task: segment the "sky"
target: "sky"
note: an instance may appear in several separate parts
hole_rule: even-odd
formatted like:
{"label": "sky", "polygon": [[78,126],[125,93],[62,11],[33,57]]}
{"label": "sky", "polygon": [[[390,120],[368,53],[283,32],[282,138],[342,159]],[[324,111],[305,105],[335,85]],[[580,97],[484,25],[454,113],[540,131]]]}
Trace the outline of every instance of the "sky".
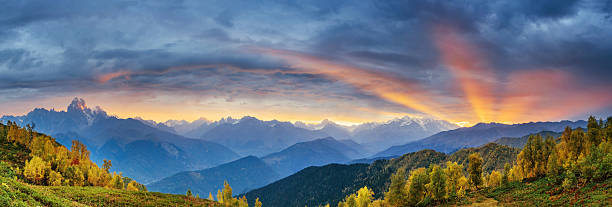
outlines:
{"label": "sky", "polygon": [[64,109],[74,97],[84,98],[89,105],[96,105],[119,117],[139,117],[159,121],[174,119],[194,120],[203,117],[213,121],[227,116],[238,117],[248,115],[269,120],[316,122],[325,119],[347,124],[386,120],[403,116],[431,117],[469,126],[481,122],[513,123],[584,119],[590,115],[608,117],[612,112],[612,1],[531,0],[497,1],[483,0],[461,1],[398,1],[376,0],[352,1],[291,1],[287,0],[219,1],[38,1],[8,0],[0,8],[0,114],[22,115],[37,107]]}

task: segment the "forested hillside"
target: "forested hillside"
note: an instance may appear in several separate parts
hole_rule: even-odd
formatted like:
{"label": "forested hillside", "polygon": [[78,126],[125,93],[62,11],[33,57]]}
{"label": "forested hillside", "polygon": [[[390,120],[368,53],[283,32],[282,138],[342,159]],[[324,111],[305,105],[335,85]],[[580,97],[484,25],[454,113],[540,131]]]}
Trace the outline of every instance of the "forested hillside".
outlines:
{"label": "forested hillside", "polygon": [[22,128],[11,122],[6,125],[0,123],[0,206],[155,206],[221,206],[217,202],[187,196],[148,192],[146,187],[119,173],[110,171],[112,164],[111,160],[106,160],[103,166],[99,167],[89,159],[89,152],[84,144],[74,141],[70,150],[56,142],[54,138],[34,131],[32,127]]}
{"label": "forested hillside", "polygon": [[249,201],[259,197],[266,206],[315,206],[328,202],[333,204],[339,202],[347,195],[356,191],[365,186],[372,190],[374,198],[382,198],[390,183],[389,177],[400,168],[409,170],[425,167],[434,164],[446,165],[446,161],[460,162],[464,163],[468,159],[469,153],[474,152],[481,154],[484,159],[483,165],[490,169],[503,169],[505,160],[510,160],[518,154],[520,150],[492,143],[480,147],[461,150],[453,154],[449,155],[431,150],[424,150],[417,152],[409,153],[397,158],[389,160],[378,160],[370,164],[353,164],[349,165],[333,164],[320,167],[309,167],[295,174],[266,186],[249,192],[245,194]]}
{"label": "forested hillside", "polygon": [[[557,206],[561,205],[584,206],[610,206],[612,199],[610,195],[612,190],[610,186],[612,175],[612,116],[606,122],[590,117],[588,121],[587,130],[566,128],[557,143],[551,135],[543,139],[540,134],[529,136],[526,144],[513,162],[511,155],[516,155],[517,150],[495,144],[489,144],[476,149],[459,151],[447,157],[445,163],[431,162],[427,168],[421,167],[415,168],[408,157],[418,155],[412,153],[387,162],[387,166],[400,165],[390,177],[390,181],[383,192],[377,192],[378,185],[365,185],[357,190],[350,186],[333,192],[321,193],[325,195],[347,194],[344,199],[330,198],[311,199],[307,202],[294,201],[293,199],[284,199],[280,202],[266,201],[266,193],[281,194],[283,198],[290,198],[292,194],[310,198],[319,195],[305,191],[291,192],[274,192],[270,186],[278,187],[275,183],[250,193],[262,195],[263,200],[271,206],[286,206],[319,205],[344,207],[369,206],[377,207],[386,206],[422,206],[474,204],[480,206],[502,205],[537,206]],[[322,189],[327,181],[317,182],[314,178],[303,183],[315,183],[315,187],[304,187],[311,190]],[[289,178],[278,181],[288,185],[296,178]],[[367,168],[362,163],[345,167]],[[433,155],[434,151],[421,151],[417,153]],[[508,162],[504,163],[497,158],[505,158]],[[376,161],[373,165],[383,163],[385,161]],[[309,173],[322,177],[320,173]],[[463,165],[452,160],[457,160],[464,163]],[[499,170],[499,165],[503,165],[503,170]],[[384,192],[384,197],[379,195]]]}
{"label": "forested hillside", "polygon": [[544,140],[540,134],[530,136],[526,144],[518,155],[516,164],[506,163],[503,171],[494,170],[489,173],[483,171],[483,160],[478,152],[469,155],[467,173],[463,171],[461,165],[454,162],[448,162],[445,169],[434,163],[426,169],[422,168],[410,171],[410,176],[406,179],[406,170],[402,168],[391,176],[391,183],[383,198],[374,200],[373,192],[365,186],[355,193],[347,196],[338,206],[342,207],[365,206],[422,206],[471,203],[474,197],[483,196],[497,200],[490,199],[485,205],[493,205],[497,203],[509,203],[513,205],[536,206],[551,206],[564,205],[587,206],[607,206],[611,204],[610,189],[609,185],[612,177],[612,116],[605,121],[589,117],[586,133],[581,129],[572,130],[568,125],[563,133],[558,144],[551,135]]}
{"label": "forested hillside", "polygon": [[549,131],[562,132],[567,125],[572,128],[585,127],[587,123],[583,120],[575,121],[566,121],[556,122],[533,122],[509,125],[498,123],[480,123],[470,127],[464,127],[452,130],[441,132],[426,138],[402,145],[391,147],[384,151],[378,153],[373,157],[383,157],[397,155],[401,155],[406,153],[418,151],[424,149],[431,149],[446,153],[451,153],[460,149],[465,148],[480,146],[496,140],[503,137],[519,137],[544,131]]}
{"label": "forested hillside", "polygon": [[543,131],[541,132],[520,137],[503,137],[494,141],[494,143],[495,143],[512,147],[519,148],[523,148],[523,146],[527,143],[528,139],[531,135],[535,135],[538,134],[542,136],[543,137],[551,136],[556,139],[561,136],[562,133],[560,132],[547,131]]}

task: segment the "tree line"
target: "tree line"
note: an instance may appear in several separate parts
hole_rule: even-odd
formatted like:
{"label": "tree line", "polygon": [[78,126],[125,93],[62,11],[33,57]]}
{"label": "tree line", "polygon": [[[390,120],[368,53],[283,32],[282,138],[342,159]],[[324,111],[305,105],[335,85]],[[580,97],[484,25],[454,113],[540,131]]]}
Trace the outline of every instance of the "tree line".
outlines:
{"label": "tree line", "polygon": [[[463,166],[454,162],[446,162],[444,167],[433,163],[427,168],[419,168],[411,171],[409,176],[404,168],[400,168],[391,176],[389,188],[381,199],[373,199],[374,192],[367,187],[363,187],[353,194],[346,196],[344,200],[338,203],[337,207],[389,207],[424,206],[455,202],[466,196],[467,192],[478,190],[484,187],[493,188],[506,185],[511,182],[526,182],[542,178],[547,179],[567,190],[576,189],[582,183],[604,181],[612,177],[612,143],[610,139],[612,135],[612,117],[608,117],[606,121],[589,117],[586,131],[580,128],[576,129],[566,128],[560,137],[556,139],[548,135],[544,140],[541,135],[531,135],[514,163],[505,163],[503,171],[483,172],[483,160],[480,154],[474,153],[469,155],[467,169],[464,173]],[[330,207],[330,203],[324,206]]]}
{"label": "tree line", "polygon": [[[224,185],[223,189],[219,189],[216,195],[216,201],[222,204],[222,206],[227,207],[247,207],[249,206],[247,200],[248,199],[244,196],[239,198],[235,198],[232,196],[233,192],[231,187],[227,181],[224,181]],[[254,205],[256,207],[262,207],[262,202],[258,200],[260,199],[256,198]],[[193,198],[193,194],[189,188],[186,193],[187,198]],[[213,195],[210,191],[209,193],[208,200],[215,201]],[[196,198],[199,198],[199,195],[196,195]]]}
{"label": "tree line", "polygon": [[90,153],[84,144],[76,140],[72,141],[71,149],[69,150],[64,146],[56,142],[54,138],[34,131],[34,125],[29,124],[24,127],[20,127],[14,122],[8,121],[6,125],[0,123],[0,141],[8,144],[24,146],[29,152],[30,159],[25,161],[24,165],[13,166],[13,170],[18,178],[22,179],[26,182],[37,185],[60,186],[96,186],[117,189],[124,189],[134,191],[146,191],[146,187],[127,177],[125,177],[120,173],[110,172],[113,163],[109,160],[104,160],[104,164],[101,168],[95,163],[90,160]]}

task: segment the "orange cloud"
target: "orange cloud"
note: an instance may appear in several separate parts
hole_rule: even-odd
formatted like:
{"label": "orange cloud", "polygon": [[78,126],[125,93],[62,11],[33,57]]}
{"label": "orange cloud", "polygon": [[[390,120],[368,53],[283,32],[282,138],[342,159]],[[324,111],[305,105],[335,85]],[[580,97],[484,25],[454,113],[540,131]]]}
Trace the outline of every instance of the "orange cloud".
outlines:
{"label": "orange cloud", "polygon": [[132,74],[131,72],[123,70],[115,72],[114,72],[101,75],[97,78],[98,82],[101,83],[105,83],[115,78],[124,76],[125,77],[129,77],[130,74]]}
{"label": "orange cloud", "polygon": [[402,105],[411,109],[443,119],[449,120],[449,113],[445,113],[444,107],[436,100],[438,97],[415,82],[410,80],[401,78],[392,74],[371,71],[366,69],[332,62],[314,56],[292,51],[259,48],[259,51],[272,56],[281,58],[289,63],[293,68],[300,69],[306,72],[325,75],[334,79],[339,80],[352,85],[366,92],[370,93],[390,102]]}
{"label": "orange cloud", "polygon": [[[443,62],[457,80],[466,97],[479,121],[484,122],[494,122],[511,123],[559,119],[588,112],[605,106],[611,101],[605,86],[595,88],[588,90],[582,89],[567,72],[551,69],[521,70],[509,73],[505,84],[499,80],[483,54],[475,46],[456,32],[453,28],[446,25],[437,25],[433,30],[435,43],[440,50]],[[494,91],[503,91],[495,94]]]}
{"label": "orange cloud", "polygon": [[[97,78],[100,83],[105,83],[115,78],[124,77],[128,79],[135,75],[159,75],[184,70],[194,70],[216,68],[222,68],[236,72],[245,72],[265,75],[277,73],[302,73],[319,74],[351,85],[366,93],[377,96],[386,101],[429,115],[465,126],[469,126],[481,122],[491,122],[514,123],[534,121],[556,120],[582,114],[608,106],[612,98],[609,94],[610,88],[605,86],[586,89],[580,86],[570,73],[553,69],[536,69],[511,72],[502,80],[495,75],[494,68],[487,61],[485,55],[479,52],[478,48],[449,27],[440,26],[433,29],[434,41],[440,52],[442,61],[456,80],[463,95],[458,97],[438,94],[438,90],[388,72],[380,72],[350,65],[330,61],[323,58],[294,51],[263,48],[253,48],[255,52],[282,59],[287,62],[294,71],[263,69],[247,69],[225,64],[196,65],[171,67],[161,71],[131,71],[125,70],[101,75]],[[331,114],[339,120],[355,123],[372,120],[372,116],[382,117],[401,116],[403,111],[366,107],[344,103],[337,103],[329,109],[310,109],[298,113],[295,106],[284,106],[263,111],[243,106],[236,106],[230,110],[227,106],[221,107],[209,118],[226,116],[238,111],[243,115],[257,115],[262,117],[304,121],[324,119]],[[310,94],[308,90],[294,89],[291,96],[297,96],[314,101],[321,101],[326,97]],[[262,90],[253,92],[262,95],[271,95],[277,97],[287,95],[273,91]],[[344,108],[342,113],[333,113],[339,108]],[[164,117],[168,114],[155,114],[151,116]],[[192,112],[180,111],[199,117]]]}
{"label": "orange cloud", "polygon": [[495,112],[493,107],[495,100],[491,92],[495,85],[494,81],[495,77],[493,72],[488,65],[483,55],[465,39],[461,38],[451,27],[438,25],[434,29],[434,37],[435,43],[440,50],[443,62],[458,81],[463,92],[475,113],[480,121],[485,121],[492,120]]}
{"label": "orange cloud", "polygon": [[507,81],[505,91],[502,95],[501,110],[496,120],[508,120],[514,122],[524,122],[536,120],[548,120],[561,119],[565,117],[581,114],[604,107],[612,101],[609,95],[609,90],[605,86],[595,87],[587,89],[579,86],[569,73],[563,71],[548,69],[533,69],[511,73]]}

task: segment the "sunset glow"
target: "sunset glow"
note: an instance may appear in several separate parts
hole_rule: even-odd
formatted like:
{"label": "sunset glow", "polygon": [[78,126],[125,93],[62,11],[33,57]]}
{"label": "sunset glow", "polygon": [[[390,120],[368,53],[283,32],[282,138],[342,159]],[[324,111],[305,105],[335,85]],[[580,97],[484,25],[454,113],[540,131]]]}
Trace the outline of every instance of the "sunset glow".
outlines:
{"label": "sunset glow", "polygon": [[[230,15],[213,10],[205,11],[186,6],[176,13],[161,12],[151,16],[127,12],[115,12],[111,15],[94,16],[101,19],[75,18],[73,22],[60,18],[50,18],[47,22],[17,22],[6,27],[7,35],[0,35],[0,104],[0,115],[22,115],[37,107],[64,109],[73,97],[84,97],[92,107],[98,105],[110,113],[123,118],[140,117],[157,121],[172,119],[196,120],[202,117],[213,121],[226,117],[254,116],[266,120],[300,121],[314,123],[326,119],[347,124],[384,121],[405,116],[432,117],[467,126],[483,122],[517,123],[582,118],[589,115],[607,116],[612,110],[612,91],[608,34],[612,32],[611,24],[596,24],[591,22],[607,21],[604,14],[584,5],[557,16],[530,16],[526,13],[504,16],[494,9],[505,7],[496,3],[481,14],[456,4],[398,6],[361,2],[357,4],[324,5],[314,8],[302,8],[281,4],[265,3],[270,13],[255,12],[262,6],[250,3],[243,8],[225,8],[220,10],[240,10]],[[428,12],[407,11],[414,7]],[[286,17],[287,12],[300,15]]]}

